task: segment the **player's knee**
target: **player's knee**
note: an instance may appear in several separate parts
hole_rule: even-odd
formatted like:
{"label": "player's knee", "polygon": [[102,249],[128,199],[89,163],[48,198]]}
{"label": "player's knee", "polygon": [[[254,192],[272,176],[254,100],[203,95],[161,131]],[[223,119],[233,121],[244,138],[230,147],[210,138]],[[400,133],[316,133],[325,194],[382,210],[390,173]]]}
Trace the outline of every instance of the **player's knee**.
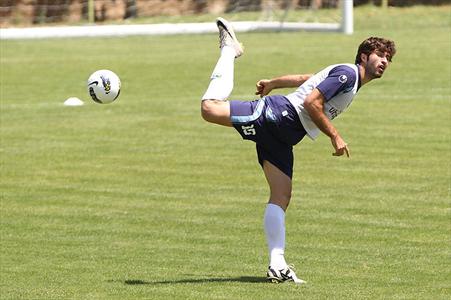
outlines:
{"label": "player's knee", "polygon": [[216,115],[216,109],[215,111],[216,106],[214,100],[203,100],[201,104],[201,114],[204,120],[208,122],[214,122],[214,119]]}
{"label": "player's knee", "polygon": [[269,203],[275,204],[279,206],[284,210],[286,210],[289,205],[291,198],[291,191],[284,191],[286,192],[281,192],[276,194],[274,193],[271,194]]}
{"label": "player's knee", "polygon": [[280,199],[280,201],[289,202],[291,198],[292,194],[292,190],[287,188],[280,188],[275,191],[271,191],[271,196],[275,198]]}
{"label": "player's knee", "polygon": [[289,204],[291,199],[291,192],[288,192],[288,193],[281,196],[281,201],[287,208]]}
{"label": "player's knee", "polygon": [[220,125],[227,126],[232,126],[230,119],[229,104],[227,101],[217,100],[203,100],[201,104],[201,114],[204,120],[208,122]]}

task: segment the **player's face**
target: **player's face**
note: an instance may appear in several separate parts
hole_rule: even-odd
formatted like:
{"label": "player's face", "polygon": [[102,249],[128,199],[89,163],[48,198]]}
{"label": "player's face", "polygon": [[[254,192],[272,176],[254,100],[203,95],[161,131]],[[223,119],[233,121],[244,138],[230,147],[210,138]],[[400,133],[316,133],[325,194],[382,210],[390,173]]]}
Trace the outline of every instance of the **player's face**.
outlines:
{"label": "player's face", "polygon": [[389,53],[388,52],[384,52],[377,50],[376,50],[370,54],[367,59],[366,67],[366,74],[371,78],[378,78],[382,77],[383,74],[386,69],[389,65],[391,61],[391,57]]}

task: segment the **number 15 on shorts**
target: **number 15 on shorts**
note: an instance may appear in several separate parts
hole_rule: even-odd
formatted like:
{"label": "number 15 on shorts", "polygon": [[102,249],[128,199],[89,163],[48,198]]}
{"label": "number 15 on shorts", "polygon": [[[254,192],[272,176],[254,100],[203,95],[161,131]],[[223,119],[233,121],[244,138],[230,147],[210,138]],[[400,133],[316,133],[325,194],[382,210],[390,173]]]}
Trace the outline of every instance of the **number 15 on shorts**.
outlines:
{"label": "number 15 on shorts", "polygon": [[256,135],[256,131],[254,127],[254,125],[250,125],[246,126],[242,125],[244,126],[241,126],[242,130],[244,134],[244,135],[248,136],[252,135]]}

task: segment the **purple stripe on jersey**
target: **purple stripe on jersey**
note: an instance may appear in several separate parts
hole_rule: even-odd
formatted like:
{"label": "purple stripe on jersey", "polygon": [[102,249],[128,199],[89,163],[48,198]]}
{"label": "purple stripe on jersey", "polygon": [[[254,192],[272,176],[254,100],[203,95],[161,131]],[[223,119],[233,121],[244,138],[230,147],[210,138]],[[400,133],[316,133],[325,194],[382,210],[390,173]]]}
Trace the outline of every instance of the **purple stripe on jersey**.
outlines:
{"label": "purple stripe on jersey", "polygon": [[357,79],[355,71],[349,66],[340,65],[334,68],[330,71],[328,75],[316,88],[320,91],[327,101],[328,101],[335,96],[341,92],[345,93],[351,91],[353,88]]}

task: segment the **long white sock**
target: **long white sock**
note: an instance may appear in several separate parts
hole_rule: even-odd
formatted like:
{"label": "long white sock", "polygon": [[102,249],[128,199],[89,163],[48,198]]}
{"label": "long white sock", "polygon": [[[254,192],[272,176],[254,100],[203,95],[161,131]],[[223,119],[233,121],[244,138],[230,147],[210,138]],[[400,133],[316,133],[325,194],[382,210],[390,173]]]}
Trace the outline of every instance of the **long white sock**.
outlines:
{"label": "long white sock", "polygon": [[211,76],[211,80],[209,86],[202,99],[203,100],[209,99],[226,100],[231,93],[233,89],[234,81],[234,63],[236,52],[232,47],[228,46],[224,46],[221,50],[221,54]]}
{"label": "long white sock", "polygon": [[285,240],[285,213],[283,209],[279,206],[274,204],[269,203],[266,208],[265,213],[264,220],[264,224],[270,258],[270,264],[271,268],[279,269],[283,269],[288,266],[284,258]]}

